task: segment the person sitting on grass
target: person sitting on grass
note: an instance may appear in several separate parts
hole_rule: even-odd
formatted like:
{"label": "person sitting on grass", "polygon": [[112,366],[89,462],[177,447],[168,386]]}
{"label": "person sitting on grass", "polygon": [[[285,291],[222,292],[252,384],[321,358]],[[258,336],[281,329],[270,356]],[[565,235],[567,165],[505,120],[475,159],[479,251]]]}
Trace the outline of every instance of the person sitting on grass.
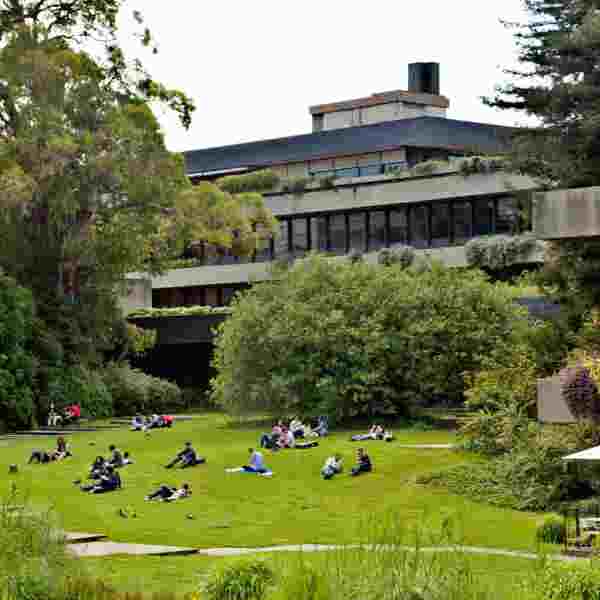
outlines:
{"label": "person sitting on grass", "polygon": [[43,464],[55,461],[59,461],[64,459],[71,455],[64,437],[61,436],[57,438],[57,445],[56,449],[48,451],[36,450],[32,451],[29,459],[28,464],[35,462],[39,464]]}
{"label": "person sitting on grass", "polygon": [[279,436],[278,444],[280,448],[294,448],[296,444],[294,435],[291,429],[284,428],[280,437]]}
{"label": "person sitting on grass", "polygon": [[336,453],[334,456],[331,456],[326,460],[324,465],[321,470],[321,474],[323,479],[327,480],[332,479],[334,475],[342,473],[342,463],[343,461],[341,455]]}
{"label": "person sitting on grass", "polygon": [[319,416],[317,420],[317,424],[312,433],[320,437],[324,437],[328,435],[328,418],[325,416]]}
{"label": "person sitting on grass", "polygon": [[113,444],[109,445],[109,450],[111,453],[111,458],[107,461],[109,465],[115,468],[119,468],[123,466],[123,459],[124,461],[123,455],[120,450]]}
{"label": "person sitting on grass", "polygon": [[190,467],[205,463],[206,459],[198,456],[191,443],[188,440],[185,445],[184,449],[177,454],[173,461],[166,465],[165,468],[171,468],[180,463],[182,468]]}
{"label": "person sitting on grass", "polygon": [[123,453],[123,461],[122,466],[124,466],[134,464],[134,462],[132,458],[131,460],[130,453],[127,451]]}
{"label": "person sitting on grass", "polygon": [[353,476],[357,476],[363,473],[372,472],[372,464],[370,459],[368,455],[362,447],[357,450],[357,462],[356,466],[352,468],[351,475]]}
{"label": "person sitting on grass", "polygon": [[305,425],[296,417],[290,421],[289,427],[295,438],[305,438]]}
{"label": "person sitting on grass", "polygon": [[248,451],[250,455],[248,464],[238,468],[234,468],[226,469],[226,472],[232,473],[235,472],[239,472],[252,473],[267,476],[271,476],[273,472],[265,467],[262,453],[250,447]]}
{"label": "person sitting on grass", "polygon": [[145,420],[143,416],[139,414],[138,414],[133,417],[131,424],[131,431],[144,431],[145,429]]}
{"label": "person sitting on grass", "polygon": [[266,433],[261,436],[260,443],[260,447],[275,450],[279,449],[279,441],[282,434],[282,429],[281,420],[273,426],[270,434]]}
{"label": "person sitting on grass", "polygon": [[162,418],[162,427],[164,427],[171,428],[173,424],[175,418],[171,415],[162,415],[161,420]]}
{"label": "person sitting on grass", "polygon": [[149,501],[157,499],[158,501],[171,502],[183,498],[191,496],[191,489],[188,483],[184,483],[179,489],[165,485],[166,484],[161,485],[155,492],[145,497],[145,500]]}
{"label": "person sitting on grass", "polygon": [[81,491],[97,494],[114,491],[122,487],[121,479],[118,472],[110,465],[108,465],[104,474],[100,476],[98,483],[80,487]]}
{"label": "person sitting on grass", "polygon": [[101,476],[105,474],[106,471],[107,463],[103,456],[97,456],[90,468],[89,478],[94,479],[100,479]]}

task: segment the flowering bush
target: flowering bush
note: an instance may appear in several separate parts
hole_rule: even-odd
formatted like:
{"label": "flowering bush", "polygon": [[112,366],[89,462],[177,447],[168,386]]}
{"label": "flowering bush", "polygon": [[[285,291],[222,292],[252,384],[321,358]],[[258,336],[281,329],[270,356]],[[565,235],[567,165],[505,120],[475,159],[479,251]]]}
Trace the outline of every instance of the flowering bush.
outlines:
{"label": "flowering bush", "polygon": [[600,420],[600,397],[598,392],[598,388],[589,371],[585,366],[580,364],[575,366],[565,368],[561,370],[560,375],[562,395],[574,417],[580,420],[588,419],[595,422]]}

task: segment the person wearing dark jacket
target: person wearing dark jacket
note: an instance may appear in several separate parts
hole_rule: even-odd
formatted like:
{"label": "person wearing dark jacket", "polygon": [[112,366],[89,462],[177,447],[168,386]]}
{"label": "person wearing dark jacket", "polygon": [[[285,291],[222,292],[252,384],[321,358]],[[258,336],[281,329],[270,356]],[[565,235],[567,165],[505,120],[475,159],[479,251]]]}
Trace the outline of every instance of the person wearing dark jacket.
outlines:
{"label": "person wearing dark jacket", "polygon": [[111,465],[107,465],[105,474],[101,475],[97,484],[82,486],[80,489],[87,492],[98,494],[114,491],[122,487],[122,483],[118,472]]}
{"label": "person wearing dark jacket", "polygon": [[357,451],[357,462],[356,466],[352,468],[351,475],[355,476],[372,471],[372,464],[370,458],[363,448],[359,448]]}
{"label": "person wearing dark jacket", "polygon": [[180,463],[182,468],[189,467],[205,463],[206,459],[198,456],[196,452],[192,446],[191,442],[186,442],[183,450],[179,452],[176,456],[170,463],[166,465],[166,468],[171,468]]}

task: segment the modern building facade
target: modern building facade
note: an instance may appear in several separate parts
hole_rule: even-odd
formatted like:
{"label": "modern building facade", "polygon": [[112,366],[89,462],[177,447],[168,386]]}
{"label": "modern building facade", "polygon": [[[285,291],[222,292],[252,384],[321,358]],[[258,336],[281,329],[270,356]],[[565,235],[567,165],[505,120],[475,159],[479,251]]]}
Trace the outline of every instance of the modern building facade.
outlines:
{"label": "modern building facade", "polygon": [[173,270],[152,280],[152,304],[158,307],[202,304],[225,305],[237,290],[269,277],[271,260],[299,258],[314,250],[341,256],[360,252],[368,260],[374,260],[381,249],[408,244],[454,265],[465,265],[464,244],[473,237],[498,233],[514,233],[519,217],[518,191],[535,189],[532,179],[493,169],[464,175],[461,166],[466,155],[499,155],[509,149],[511,128],[446,118],[449,100],[439,93],[439,66],[435,63],[416,63],[409,66],[409,89],[380,93],[363,98],[310,107],[313,131],[308,134],[187,152],[185,157],[188,174],[193,181],[213,180],[223,176],[270,168],[282,178],[279,188],[265,194],[265,202],[279,220],[280,234],[251,258],[243,260],[228,254],[204,251],[201,266]]}

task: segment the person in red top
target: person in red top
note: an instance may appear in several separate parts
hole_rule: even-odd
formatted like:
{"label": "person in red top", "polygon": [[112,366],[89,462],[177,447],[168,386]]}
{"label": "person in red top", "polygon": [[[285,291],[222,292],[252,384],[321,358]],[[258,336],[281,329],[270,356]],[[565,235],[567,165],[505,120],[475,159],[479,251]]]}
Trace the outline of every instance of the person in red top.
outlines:
{"label": "person in red top", "polygon": [[65,422],[73,422],[78,420],[81,416],[81,410],[80,405],[76,404],[72,404],[65,408]]}
{"label": "person in red top", "polygon": [[162,418],[163,426],[165,427],[169,427],[169,429],[172,425],[174,420],[173,416],[169,415],[163,415]]}

